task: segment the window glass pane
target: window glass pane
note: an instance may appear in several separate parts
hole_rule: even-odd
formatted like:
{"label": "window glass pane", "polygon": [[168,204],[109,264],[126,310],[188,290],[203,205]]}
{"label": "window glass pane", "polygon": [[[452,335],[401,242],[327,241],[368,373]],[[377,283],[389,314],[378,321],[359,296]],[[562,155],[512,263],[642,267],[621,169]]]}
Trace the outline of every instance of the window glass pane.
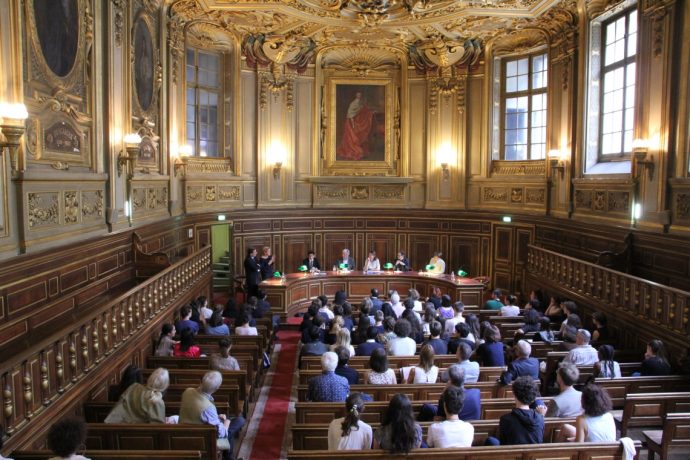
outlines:
{"label": "window glass pane", "polygon": [[513,92],[517,91],[517,78],[515,77],[510,77],[506,79],[506,92],[510,93]]}
{"label": "window glass pane", "polygon": [[529,62],[528,58],[526,58],[518,60],[518,74],[520,75],[524,75],[528,73],[529,71]]}
{"label": "window glass pane", "polygon": [[506,65],[506,76],[509,77],[517,75],[517,61],[508,61]]}

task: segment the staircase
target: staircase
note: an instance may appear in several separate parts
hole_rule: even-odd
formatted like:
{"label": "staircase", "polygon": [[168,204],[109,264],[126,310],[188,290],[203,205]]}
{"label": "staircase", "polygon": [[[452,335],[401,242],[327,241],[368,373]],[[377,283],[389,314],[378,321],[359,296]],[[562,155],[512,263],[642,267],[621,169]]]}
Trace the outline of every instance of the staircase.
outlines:
{"label": "staircase", "polygon": [[226,253],[226,255],[220,258],[219,262],[212,265],[213,275],[213,285],[214,289],[220,288],[226,291],[230,286],[231,280],[230,276],[229,263],[229,257]]}

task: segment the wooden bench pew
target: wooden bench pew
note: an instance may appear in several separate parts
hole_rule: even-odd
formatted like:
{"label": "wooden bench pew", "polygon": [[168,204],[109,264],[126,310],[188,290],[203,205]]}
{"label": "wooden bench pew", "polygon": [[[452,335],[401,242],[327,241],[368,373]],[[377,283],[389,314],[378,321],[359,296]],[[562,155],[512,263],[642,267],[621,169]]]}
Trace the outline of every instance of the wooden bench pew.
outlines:
{"label": "wooden bench pew", "polygon": [[654,455],[658,454],[662,460],[666,460],[671,449],[675,447],[690,447],[690,413],[686,412],[684,413],[671,413],[667,415],[663,424],[663,430],[655,430],[643,431],[643,437],[648,449],[648,460],[654,460]]}
{"label": "wooden bench pew", "polygon": [[[83,404],[84,416],[86,423],[103,423],[106,417],[117,403],[110,401],[90,401]],[[166,401],[165,406],[166,416],[179,415],[181,405],[181,401]],[[215,399],[214,403],[219,414],[232,414],[229,406],[227,402],[220,402]]]}
{"label": "wooden bench pew", "polygon": [[626,395],[624,406],[622,411],[617,411],[614,417],[620,425],[621,436],[626,436],[628,428],[633,427],[662,427],[666,414],[673,413],[690,412],[690,392],[670,392],[668,393],[652,393],[630,394]]}
{"label": "wooden bench pew", "polygon": [[[308,423],[310,424],[296,424],[292,426],[292,437],[293,441],[292,450],[324,450],[328,449],[328,424]],[[498,437],[498,425],[495,420],[471,421],[475,429],[473,446],[483,446],[488,436]],[[564,423],[575,423],[575,418],[546,418],[544,426],[544,443],[551,443],[555,439]],[[429,426],[434,422],[421,422],[420,425],[422,429],[423,438],[426,439]],[[375,432],[380,426],[378,422],[370,425]]]}
{"label": "wooden bench pew", "polygon": [[[82,455],[93,460],[192,460],[197,460],[202,458],[202,452],[194,450],[159,451],[145,450],[86,450]],[[43,450],[26,450],[13,452],[11,457],[15,460],[45,460],[54,456],[53,451]]]}
{"label": "wooden bench pew", "polygon": [[[480,372],[479,381],[482,382],[495,382],[506,368],[502,367],[482,367]],[[310,379],[321,374],[321,370],[299,370],[299,384],[307,384]],[[360,383],[363,383],[366,373],[371,369],[367,368],[355,368],[360,374]],[[400,370],[394,367],[398,383],[402,383],[402,375]],[[441,382],[441,377],[447,370],[447,368],[439,368],[438,381]]]}
{"label": "wooden bench pew", "polygon": [[[357,392],[366,393],[372,396],[374,401],[388,401],[396,394],[401,393],[406,395],[412,400],[433,400],[437,401],[444,390],[446,384],[435,384],[384,385],[350,385],[350,392]],[[482,400],[501,398],[512,398],[512,389],[510,385],[501,385],[496,382],[477,382],[479,383],[465,384],[466,388],[479,388]],[[308,385],[298,385],[298,401],[306,401],[308,390]]]}
{"label": "wooden bench pew", "polygon": [[86,425],[88,431],[86,443],[86,449],[103,450],[149,450],[154,451],[197,450],[201,452],[202,458],[215,460],[217,456],[217,428],[210,425],[172,424],[118,424],[90,423]]}
{"label": "wooden bench pew", "polygon": [[[157,357],[149,356],[146,360],[146,364],[148,368],[153,369],[161,367],[169,370],[176,369],[190,369],[203,370],[207,371],[211,369],[210,364],[210,358],[206,357],[195,358],[177,357]],[[240,370],[246,372],[246,381],[251,383],[253,386],[257,386],[257,375],[255,369],[255,363],[250,356],[242,355],[231,355],[237,359]]]}
{"label": "wooden bench pew", "polygon": [[[394,368],[398,368],[408,366],[416,366],[419,362],[419,356],[388,356],[389,367]],[[320,356],[303,356],[300,365],[300,370],[321,370]],[[436,355],[434,361],[435,365],[445,368],[452,364],[458,363],[458,359],[456,355],[447,354],[445,355]],[[368,369],[370,357],[356,356],[350,358],[348,365],[353,368],[358,369]]]}
{"label": "wooden bench pew", "polygon": [[616,379],[602,378],[596,378],[595,383],[607,390],[612,400],[614,409],[620,409],[624,408],[626,396],[629,394],[644,393],[654,393],[685,392],[690,391],[690,377],[682,375],[673,375],[669,376],[648,376],[624,377]]}
{"label": "wooden bench pew", "polygon": [[[170,384],[176,384],[185,385],[188,387],[198,387],[203,377],[207,370],[185,369],[168,369]],[[251,392],[251,385],[248,381],[246,372],[242,370],[238,371],[221,371],[224,385],[236,385],[239,390],[238,397],[241,403],[246,400]],[[141,369],[144,379],[147,379],[154,369]]]}
{"label": "wooden bench pew", "polygon": [[[416,449],[406,454],[392,454],[383,450],[343,451],[311,450],[304,450],[300,451],[290,450],[287,455],[287,460],[332,460],[336,459],[363,460],[377,459],[432,460],[543,460],[549,459],[570,460],[624,460],[625,456],[622,446],[618,443],[553,443],[549,444],[504,446],[478,446],[467,448],[446,448]],[[640,442],[636,440],[635,447],[639,452]]]}

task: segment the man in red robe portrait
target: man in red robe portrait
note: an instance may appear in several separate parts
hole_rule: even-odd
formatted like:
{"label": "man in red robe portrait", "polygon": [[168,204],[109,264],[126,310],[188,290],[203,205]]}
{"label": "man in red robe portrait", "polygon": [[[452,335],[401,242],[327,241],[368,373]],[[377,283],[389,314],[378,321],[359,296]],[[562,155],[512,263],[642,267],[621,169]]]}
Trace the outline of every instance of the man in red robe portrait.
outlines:
{"label": "man in red robe portrait", "polygon": [[362,92],[357,92],[355,98],[349,105],[343,128],[341,141],[337,148],[336,153],[339,160],[360,160],[369,155],[370,151],[369,139],[372,127],[375,112],[369,109],[367,102],[362,97]]}

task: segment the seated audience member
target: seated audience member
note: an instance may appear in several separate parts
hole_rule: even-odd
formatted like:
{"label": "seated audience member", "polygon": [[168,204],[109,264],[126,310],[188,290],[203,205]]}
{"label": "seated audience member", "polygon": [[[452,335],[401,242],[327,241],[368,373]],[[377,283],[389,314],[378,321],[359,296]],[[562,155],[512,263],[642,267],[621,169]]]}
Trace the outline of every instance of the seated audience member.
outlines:
{"label": "seated audience member", "polygon": [[590,333],[585,329],[579,329],[576,336],[576,347],[570,350],[568,354],[563,360],[563,362],[586,366],[593,365],[599,361],[597,350],[595,349],[589,344],[591,337]]}
{"label": "seated audience member", "polygon": [[415,422],[411,403],[407,396],[403,394],[395,394],[391,400],[382,421],[381,426],[376,432],[374,436],[375,444],[375,448],[380,448],[388,451],[391,453],[409,453],[412,449],[419,448],[422,442],[422,431],[420,425]]}
{"label": "seated audience member", "polygon": [[201,351],[199,347],[194,344],[194,335],[191,329],[186,329],[181,332],[180,342],[175,344],[173,348],[173,357],[184,357],[197,358],[201,356]]}
{"label": "seated audience member", "polygon": [[223,317],[230,319],[235,320],[239,312],[236,301],[233,297],[230,297],[226,303],[223,312]]}
{"label": "seated audience member", "polygon": [[536,334],[540,329],[539,320],[540,322],[540,315],[538,311],[532,308],[525,310],[524,315],[524,324],[518,331],[524,334],[535,332]]}
{"label": "seated audience member", "polygon": [[253,317],[256,318],[270,317],[271,313],[271,309],[270,305],[267,300],[267,293],[263,290],[259,290],[258,293],[256,308],[255,306],[253,313]]}
{"label": "seated audience member", "polygon": [[397,320],[394,328],[395,338],[389,340],[386,346],[388,353],[393,356],[413,356],[416,352],[416,342],[411,338],[409,336],[411,332],[411,326],[408,320],[402,319]]}
{"label": "seated audience member", "polygon": [[[341,289],[335,292],[333,305],[340,305],[344,304],[347,300],[348,296],[347,292]],[[355,270],[355,266],[354,265],[348,268],[351,270]]]}
{"label": "seated audience member", "polygon": [[213,370],[222,371],[238,371],[240,368],[238,361],[230,355],[231,343],[227,338],[219,339],[218,346],[218,353],[215,353],[210,356],[210,366]]}
{"label": "seated audience member", "polygon": [[452,303],[452,300],[450,296],[446,294],[441,296],[441,305],[437,309],[439,318],[445,321],[450,319],[454,317],[455,313]]}
{"label": "seated audience member", "polygon": [[359,383],[359,375],[358,371],[348,366],[350,355],[348,348],[342,346],[338,346],[333,350],[336,354],[338,358],[337,366],[335,370],[335,374],[340,376],[345,377],[350,385],[357,384]]}
{"label": "seated audience member", "polygon": [[459,323],[455,325],[455,331],[457,336],[449,340],[448,343],[447,354],[455,354],[457,350],[460,343],[465,343],[470,346],[471,349],[474,349],[476,343],[468,338],[471,333],[470,326],[466,323]]}
{"label": "seated audience member", "polygon": [[238,326],[235,326],[234,333],[239,336],[257,336],[258,334],[257,328],[250,326],[250,318],[245,314],[241,314],[237,321]]}
{"label": "seated audience member", "polygon": [[621,372],[619,362],[613,360],[615,351],[613,345],[603,345],[598,348],[598,355],[599,361],[594,364],[594,377],[611,378],[621,378]]}
{"label": "seated audience member", "polygon": [[483,337],[484,341],[476,350],[477,360],[482,366],[490,367],[495,366],[505,366],[505,361],[503,345],[500,338],[500,332],[493,326],[485,328]]}
{"label": "seated audience member", "polygon": [[433,448],[444,448],[471,447],[474,436],[474,429],[473,425],[460,419],[459,415],[462,409],[464,401],[464,392],[461,387],[453,386],[448,386],[442,394],[441,399],[439,404],[443,404],[446,416],[444,421],[432,424],[428,429],[427,440],[428,447]]}
{"label": "seated audience member", "polygon": [[[436,310],[430,302],[427,302],[422,316],[422,326],[424,334],[426,335],[430,333],[430,324],[435,321],[437,321],[437,314]],[[443,330],[441,327],[441,331]]]}
{"label": "seated audience member", "polygon": [[230,332],[228,326],[224,323],[222,315],[222,311],[216,310],[211,316],[209,320],[206,324],[204,329],[206,334],[210,335],[225,336],[229,336]]}
{"label": "seated audience member", "polygon": [[434,351],[431,345],[426,344],[421,347],[418,365],[412,368],[408,376],[407,383],[417,384],[428,383],[436,383],[438,376],[438,367],[434,365]]}
{"label": "seated audience member", "polygon": [[326,305],[322,305],[318,312],[327,322],[330,322],[334,317],[335,316],[333,312],[329,307],[328,304],[324,304]]}
{"label": "seated audience member", "polygon": [[344,327],[352,333],[354,326],[354,321],[352,317],[352,305],[348,302],[344,302],[342,306],[342,314],[344,322]]}
{"label": "seated audience member", "polygon": [[372,448],[373,434],[371,426],[367,424],[360,419],[360,414],[364,411],[365,405],[360,393],[352,393],[347,398],[345,402],[346,410],[346,416],[335,419],[330,423],[328,431],[328,450],[332,451],[349,450],[368,450]]}
{"label": "seated audience member", "polygon": [[648,342],[644,359],[641,365],[641,376],[662,376],[671,374],[671,367],[667,358],[664,344],[661,340],[655,339]]}
{"label": "seated audience member", "polygon": [[554,332],[550,328],[551,319],[547,316],[543,316],[539,321],[539,331],[535,333],[533,338],[533,342],[541,342],[550,343],[555,340],[555,336]]}
{"label": "seated audience member", "polygon": [[57,422],[51,426],[47,436],[47,446],[55,456],[48,460],[91,460],[75,452],[83,446],[87,438],[87,427],[83,420],[75,417],[68,417]]}
{"label": "seated audience member", "polygon": [[550,296],[550,302],[547,308],[544,313],[544,315],[550,318],[554,322],[560,322],[564,320],[565,314],[561,305],[562,302],[560,298],[556,296]]}
{"label": "seated audience member", "polygon": [[351,343],[351,339],[350,332],[347,328],[342,328],[337,332],[336,337],[335,343],[330,347],[331,351],[335,351],[336,347],[345,347],[349,352],[351,356],[355,356],[355,350]]}
{"label": "seated audience member", "polygon": [[507,305],[503,306],[500,310],[500,316],[507,317],[512,317],[519,316],[520,312],[520,308],[517,305],[517,298],[513,295],[509,295],[507,298]]}
{"label": "seated audience member", "polygon": [[173,347],[175,343],[173,337],[175,336],[176,330],[174,325],[166,323],[167,324],[163,324],[162,329],[159,340],[158,340],[154,356],[159,357],[167,357],[173,355]]}
{"label": "seated audience member", "polygon": [[[434,287],[432,290],[432,294],[427,299],[427,301],[431,302],[438,311],[441,306],[442,306],[442,296],[441,291],[439,287]],[[450,306],[450,302],[449,301],[448,306]]]}
{"label": "seated audience member", "polygon": [[383,320],[384,322],[385,317],[382,311],[378,310],[374,315],[374,325],[380,333],[384,332]]}
{"label": "seated audience member", "polygon": [[305,356],[322,356],[325,352],[329,351],[327,345],[320,341],[320,329],[317,325],[312,325],[309,331],[310,337],[310,342],[303,344],[300,353],[300,357]]}
{"label": "seated audience member", "polygon": [[499,311],[505,305],[501,301],[502,292],[500,289],[496,289],[492,291],[491,298],[484,303],[483,308],[485,310],[494,310]]}
{"label": "seated audience member", "polygon": [[382,306],[382,302],[379,298],[379,291],[375,288],[371,288],[369,299],[371,303],[371,314],[375,314],[376,311],[380,311]]}
{"label": "seated audience member", "polygon": [[147,381],[146,385],[135,383],[131,385],[127,389],[105,419],[105,423],[166,423],[165,410],[165,406],[162,393],[166,390],[169,385],[169,375],[167,369],[159,368],[152,372]]}
{"label": "seated audience member", "polygon": [[461,367],[464,371],[464,381],[467,383],[474,383],[478,382],[480,371],[479,363],[470,360],[472,353],[471,347],[466,343],[460,343],[458,347],[456,355],[457,355],[458,361],[457,365]]}
{"label": "seated audience member", "polygon": [[470,329],[470,333],[468,334],[467,339],[475,343],[475,344],[472,348],[474,349],[480,344],[478,343],[481,338],[480,330],[481,328],[479,318],[476,314],[469,314],[466,318],[466,323]]}
{"label": "seated audience member", "polygon": [[143,384],[144,381],[142,372],[137,366],[130,364],[124,370],[117,387],[114,391],[109,391],[108,398],[111,401],[118,401],[124,392],[134,383]]}
{"label": "seated audience member", "polygon": [[338,355],[333,352],[325,352],[321,357],[322,374],[310,379],[308,385],[308,389],[307,400],[314,402],[344,402],[348,396],[349,390],[348,380],[344,377],[334,374],[338,363]]}
{"label": "seated audience member", "polygon": [[566,363],[561,363],[557,371],[557,376],[556,380],[560,391],[559,395],[556,396],[549,402],[546,417],[556,417],[563,418],[579,416],[582,413],[581,392],[575,389],[573,385],[576,384],[579,378],[579,371],[574,364]]}
{"label": "seated audience member", "polygon": [[196,322],[191,320],[192,310],[187,306],[183,306],[180,310],[180,319],[175,325],[177,332],[181,335],[185,329],[191,329],[195,336],[199,330],[199,324]]}
{"label": "seated audience member", "polygon": [[595,326],[595,329],[592,333],[592,342],[606,341],[612,339],[608,327],[607,322],[607,316],[602,312],[595,312],[592,317],[593,322]]}
{"label": "seated audience member", "polygon": [[367,374],[365,383],[370,384],[380,384],[389,385],[398,384],[394,370],[388,367],[388,359],[385,350],[381,349],[376,349],[371,353],[369,364],[371,370]]}
{"label": "seated audience member", "polygon": [[380,340],[382,343],[386,344],[393,339],[397,337],[394,331],[396,323],[396,320],[391,316],[384,318],[383,325],[384,329],[382,333],[380,332],[381,335]]}
{"label": "seated audience member", "polygon": [[[335,344],[337,333],[344,327],[344,322],[342,316],[336,315],[331,322],[330,330],[326,333],[325,338],[325,343],[331,345]],[[341,308],[339,305],[335,307]]]}
{"label": "seated audience member", "polygon": [[[429,327],[429,332],[430,338],[425,343],[425,345],[430,345],[433,349],[435,354],[449,354],[448,344],[445,340],[441,339],[442,325],[437,321],[433,321]],[[464,324],[463,322],[458,324]]]}
{"label": "seated audience member", "polygon": [[205,296],[201,296],[197,298],[196,304],[199,310],[200,316],[205,320],[209,320],[214,310],[209,307],[208,300]]}
{"label": "seated audience member", "polygon": [[415,303],[412,297],[408,297],[403,303],[403,305],[408,312],[403,312],[403,316],[404,318],[406,313],[410,313],[415,316],[417,320],[421,323],[422,319],[421,314],[417,311],[415,309]]}
{"label": "seated audience member", "polygon": [[240,416],[231,419],[225,414],[218,414],[217,409],[213,402],[213,395],[220,387],[222,383],[222,374],[217,371],[209,371],[204,374],[200,386],[196,388],[187,388],[182,394],[179,418],[179,424],[207,424],[217,427],[217,448],[222,451],[224,460],[231,459],[233,455],[233,445],[235,436],[245,424],[245,419]]}
{"label": "seated audience member", "polygon": [[320,301],[318,299],[314,299],[303,316],[300,324],[299,329],[302,334],[301,342],[306,343],[309,338],[308,333],[309,329],[313,324],[314,318],[318,315],[318,311],[321,305]]}
{"label": "seated audience member", "polygon": [[575,347],[577,342],[577,333],[581,326],[581,322],[580,317],[576,314],[570,314],[561,326],[558,336],[564,343],[565,348],[569,350]]}
{"label": "seated audience member", "polygon": [[400,297],[397,291],[393,291],[390,296],[391,307],[395,315],[395,318],[398,319],[402,317],[402,314],[405,309],[404,305],[400,302]]}
{"label": "seated audience member", "polygon": [[463,316],[464,309],[464,305],[461,301],[456,301],[453,305],[454,316],[446,320],[444,327],[445,334],[449,336],[455,334],[455,328],[456,324],[463,323],[465,322],[465,318]]}
{"label": "seated audience member", "polygon": [[564,301],[561,303],[561,307],[566,318],[573,314],[577,315],[578,313],[578,308],[577,304],[573,301]]}
{"label": "seated audience member", "polygon": [[[481,417],[481,394],[480,389],[476,388],[469,389],[464,387],[466,380],[466,372],[459,364],[451,364],[446,372],[446,388],[453,386],[464,390],[464,402],[461,410],[459,414],[459,418],[464,421],[473,420],[479,420]],[[423,404],[419,416],[419,421],[444,420],[446,415],[442,399],[439,399],[439,405]]]}
{"label": "seated audience member", "polygon": [[413,288],[408,291],[408,298],[412,300],[413,304],[413,309],[417,312],[422,312],[423,310],[423,305],[421,301],[420,300],[420,295],[418,291]]}
{"label": "seated audience member", "polygon": [[379,332],[378,328],[375,326],[370,326],[367,330],[367,340],[363,343],[361,343],[357,346],[356,353],[357,356],[371,356],[372,352],[377,349],[384,349],[384,346],[376,341],[376,338]]}
{"label": "seated audience member", "polygon": [[383,302],[382,305],[381,310],[384,314],[385,319],[386,318],[391,318],[394,320],[398,319],[397,318],[396,314],[392,307],[392,304],[389,302]]}
{"label": "seated audience member", "polygon": [[357,327],[353,333],[355,335],[351,335],[352,343],[357,344],[361,344],[367,340],[367,329],[374,324],[373,323],[368,315],[362,311],[360,306],[360,314],[358,320]]}
{"label": "seated audience member", "polygon": [[[535,403],[538,393],[534,382],[531,377],[524,376],[516,379],[512,384],[512,388],[515,401],[515,406],[510,413],[503,415],[500,419],[498,432],[500,444],[505,445],[538,444],[543,443],[544,425],[544,406],[538,406],[538,409],[531,409],[530,406]],[[495,440],[491,441],[487,438],[487,444],[495,444]]]}
{"label": "seated audience member", "polygon": [[610,411],[612,410],[612,402],[606,390],[594,384],[587,384],[582,391],[581,401],[583,409],[583,413],[577,417],[575,426],[568,424],[563,425],[558,441],[561,442],[566,440],[580,442],[616,442],[616,426],[615,421]]}
{"label": "seated audience member", "polygon": [[403,313],[402,318],[408,321],[410,325],[411,330],[410,331],[409,337],[413,339],[416,344],[421,344],[424,340],[424,335],[421,322],[418,317],[418,314],[411,309],[406,308]]}
{"label": "seated audience member", "polygon": [[531,345],[526,340],[520,340],[515,346],[515,353],[517,358],[510,362],[506,371],[502,373],[499,381],[503,384],[509,384],[518,377],[528,376],[535,380],[539,380],[539,361],[535,358],[530,357],[531,351]]}

